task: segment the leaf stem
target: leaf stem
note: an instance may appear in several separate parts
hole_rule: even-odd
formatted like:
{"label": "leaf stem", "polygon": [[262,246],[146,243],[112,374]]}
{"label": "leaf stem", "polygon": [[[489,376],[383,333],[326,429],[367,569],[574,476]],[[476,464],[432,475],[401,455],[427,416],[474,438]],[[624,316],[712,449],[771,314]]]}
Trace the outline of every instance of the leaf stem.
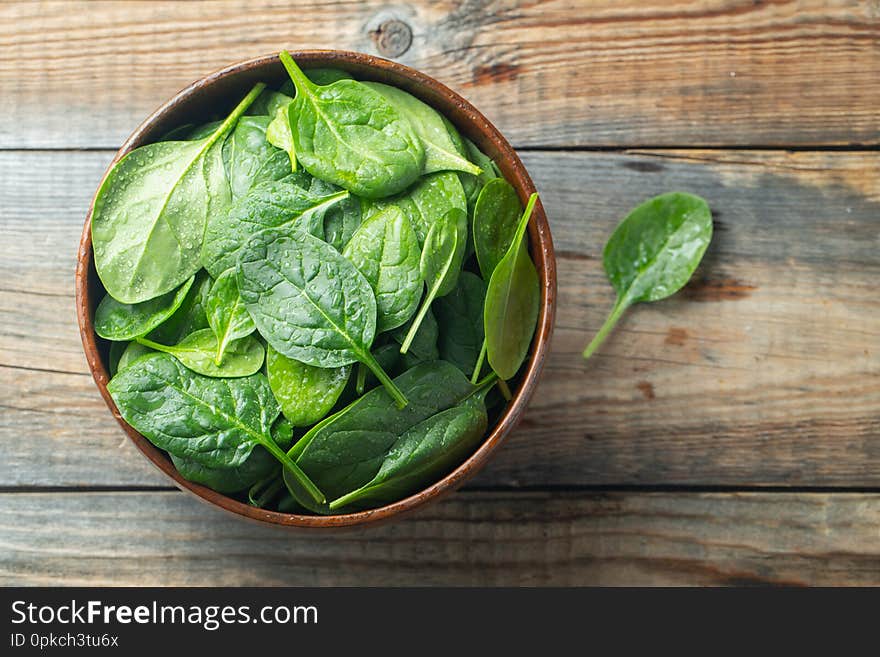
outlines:
{"label": "leaf stem", "polygon": [[311,89],[315,86],[307,77],[298,66],[287,50],[282,50],[279,54],[279,58],[284,66],[291,79],[297,88]]}
{"label": "leaf stem", "polygon": [[418,313],[412,323],[399,350],[401,354],[406,354],[413,341],[416,334],[430,307],[434,297],[434,291],[429,291],[422,303]]}
{"label": "leaf stem", "polygon": [[596,335],[583,351],[583,358],[588,359],[605,340],[620,318],[629,306],[629,303],[624,303],[619,297],[611,312]]}
{"label": "leaf stem", "polygon": [[404,408],[408,405],[409,401],[383,369],[369,351],[360,354],[361,362],[365,364],[374,374],[381,383],[400,409]]}
{"label": "leaf stem", "polygon": [[320,490],[293,460],[270,438],[266,437],[266,441],[260,441],[263,446],[295,477],[314,501],[318,505],[326,505],[326,497]]}
{"label": "leaf stem", "polygon": [[356,395],[363,395],[365,388],[367,367],[362,363],[358,362],[358,368],[356,384]]}
{"label": "leaf stem", "polygon": [[471,377],[471,383],[476,385],[483,367],[487,353],[487,340],[484,338],[480,352]]}
{"label": "leaf stem", "polygon": [[251,90],[239,103],[227,117],[223,122],[208,139],[207,147],[211,145],[224,136],[262,92],[266,87],[265,83],[257,83]]}
{"label": "leaf stem", "polygon": [[506,401],[512,401],[512,393],[509,387],[504,379],[499,378],[497,382],[498,387]]}

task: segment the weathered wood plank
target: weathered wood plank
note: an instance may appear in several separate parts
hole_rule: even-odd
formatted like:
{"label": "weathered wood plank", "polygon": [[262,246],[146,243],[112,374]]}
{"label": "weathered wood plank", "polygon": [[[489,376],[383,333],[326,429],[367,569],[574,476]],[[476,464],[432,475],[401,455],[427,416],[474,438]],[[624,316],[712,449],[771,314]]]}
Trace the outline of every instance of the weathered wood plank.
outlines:
{"label": "weathered wood plank", "polygon": [[[574,486],[604,484],[880,486],[880,303],[875,290],[880,271],[880,158],[875,154],[751,152],[654,151],[643,153],[526,153],[525,162],[534,176],[550,218],[559,259],[559,307],[557,329],[545,375],[523,424],[476,482],[480,486]],[[103,405],[86,370],[74,316],[72,286],[75,247],[87,201],[108,158],[108,153],[0,153],[0,237],[7,247],[0,268],[0,388],[0,486],[154,485],[165,483],[129,445]],[[715,239],[695,282],[680,295],[661,303],[633,308],[597,356],[584,364],[578,354],[612,304],[612,292],[601,271],[601,248],[617,221],[642,198],[670,189],[687,189],[707,197],[717,217]],[[55,181],[46,195],[45,176]]]}
{"label": "weathered wood plank", "polygon": [[[338,48],[385,54],[422,70],[464,93],[518,145],[760,145],[880,143],[880,46],[880,5],[875,1],[797,2],[618,0],[528,2],[513,0],[459,3],[452,0],[390,4],[383,1],[278,3],[271,0],[240,2],[3,2],[0,10],[0,148],[108,147],[117,145],[158,104],[195,79],[235,61],[285,48]],[[412,46],[403,54],[379,49],[378,27],[388,19],[400,19],[412,32]]]}
{"label": "weathered wood plank", "polygon": [[393,525],[319,536],[257,526],[219,513],[181,493],[133,493],[0,494],[0,582],[4,585],[194,585],[198,586],[279,585],[585,585],[772,584],[803,585],[880,585],[880,495],[848,494],[506,494],[460,493]]}

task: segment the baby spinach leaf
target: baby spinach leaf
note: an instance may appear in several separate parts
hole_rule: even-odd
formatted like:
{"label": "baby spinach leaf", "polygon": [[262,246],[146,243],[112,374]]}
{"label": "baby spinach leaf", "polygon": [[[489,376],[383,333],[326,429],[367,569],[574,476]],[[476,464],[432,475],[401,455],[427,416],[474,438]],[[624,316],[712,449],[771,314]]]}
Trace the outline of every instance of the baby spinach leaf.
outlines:
{"label": "baby spinach leaf", "polygon": [[436,480],[465,458],[484,436],[488,423],[484,397],[489,387],[484,387],[480,392],[471,395],[456,405],[433,415],[403,433],[387,452],[376,475],[365,485],[332,501],[329,506],[331,512],[351,505],[361,507],[365,505],[378,506],[402,499]]}
{"label": "baby spinach leaf", "polygon": [[171,454],[171,460],[178,471],[184,479],[206,486],[218,492],[225,493],[235,493],[249,488],[278,469],[278,461],[261,446],[255,446],[250,454],[241,465],[231,467],[219,466],[207,466],[195,460]]}
{"label": "baby spinach leaf", "polygon": [[329,368],[315,367],[284,356],[270,346],[267,350],[266,365],[266,372],[269,383],[284,415],[294,427],[311,426],[325,417],[335,405],[350,377],[351,365]]}
{"label": "baby spinach leaf", "polygon": [[467,238],[467,218],[465,213],[457,209],[453,209],[432,225],[425,240],[420,262],[420,269],[427,288],[421,307],[412,324],[408,333],[401,346],[401,353],[406,353],[424,317],[434,300],[449,293],[456,285],[461,270]]}
{"label": "baby spinach leaf", "polygon": [[205,310],[205,303],[213,281],[203,268],[196,274],[194,282],[180,306],[171,317],[147,335],[150,339],[163,344],[175,344],[191,333],[197,330],[209,327]]}
{"label": "baby spinach leaf", "polygon": [[349,80],[354,79],[352,75],[346,71],[340,69],[324,67],[309,68],[305,71],[305,75],[313,82],[317,85],[325,86],[341,80]]}
{"label": "baby spinach leaf", "polygon": [[409,121],[423,145],[425,153],[424,166],[422,172],[426,174],[439,171],[461,171],[476,175],[482,173],[481,169],[459,153],[444,122],[444,117],[427,104],[399,88],[376,82],[363,82],[364,85],[378,92],[404,117]]}
{"label": "baby spinach leaf", "polygon": [[410,402],[405,409],[397,409],[392,399],[384,388],[375,388],[339,412],[322,421],[303,436],[288,453],[329,499],[335,499],[366,484],[376,475],[390,447],[409,429],[431,416],[454,405],[475,390],[461,372],[451,364],[439,360],[418,365],[397,377],[394,382],[407,396]]}
{"label": "baby spinach leaf", "polygon": [[145,356],[117,374],[108,384],[108,390],[123,418],[156,446],[174,456],[196,462],[208,468],[234,468],[244,465],[256,446],[261,446],[280,462],[291,476],[289,486],[295,489],[300,497],[317,506],[326,505],[326,498],[271,437],[271,427],[280,411],[265,377],[261,373],[237,379],[216,379],[195,374],[170,355],[161,353]]}
{"label": "baby spinach leaf", "polygon": [[125,304],[117,301],[109,295],[105,295],[95,311],[94,325],[96,333],[103,338],[115,341],[127,341],[145,335],[170,318],[183,302],[195,278],[190,278],[180,288],[150,300],[134,304]]}
{"label": "baby spinach leaf", "polygon": [[376,300],[368,282],[352,264],[328,244],[304,232],[292,237],[270,230],[256,234],[242,249],[239,260],[238,279],[240,294],[260,333],[274,349],[291,358],[316,367],[338,367],[358,361],[368,365],[401,406],[406,405],[406,399],[375,360],[369,350],[375,336],[376,320]]}
{"label": "baby spinach leaf", "polygon": [[194,141],[159,142],[140,147],[123,157],[108,173],[96,196],[91,226],[95,265],[104,287],[112,297],[123,303],[137,303],[157,297],[178,287],[199,270],[202,241],[208,216],[225,209],[229,202],[229,191],[218,145],[265,86],[259,83],[209,137]]}
{"label": "baby spinach leaf", "polygon": [[680,290],[688,281],[700,262],[711,240],[713,231],[711,212],[705,200],[693,194],[674,192],[655,197],[638,206],[619,224],[608,241],[603,252],[603,266],[617,293],[617,300],[608,318],[582,354],[587,359],[604,340],[628,307],[635,303],[661,300]]}
{"label": "baby spinach leaf", "polygon": [[288,113],[287,106],[281,106],[276,111],[272,117],[271,121],[267,127],[265,137],[270,144],[287,153],[288,157],[290,170],[295,172],[297,169],[297,164],[295,148],[288,118]]}
{"label": "baby spinach leaf", "polygon": [[527,354],[536,325],[540,301],[540,287],[537,272],[529,256],[525,237],[525,232],[538,195],[532,194],[520,221],[515,235],[506,253],[492,273],[487,289],[484,318],[488,362],[501,379],[509,379],[515,375]]}
{"label": "baby spinach leaf", "polygon": [[484,153],[470,140],[465,137],[463,139],[469,158],[482,169],[481,179],[484,185],[494,178],[504,177],[495,163],[495,162]]}
{"label": "baby spinach leaf", "polygon": [[214,360],[215,364],[220,366],[225,352],[230,343],[236,339],[243,338],[254,332],[256,328],[239,295],[235,268],[230,268],[219,276],[213,284],[207,297],[205,306],[208,322],[216,338],[217,350]]}
{"label": "baby spinach leaf", "polygon": [[273,116],[276,111],[281,107],[287,106],[293,99],[291,94],[287,94],[282,90],[278,91],[266,88],[262,92],[248,109],[246,114],[249,115]]}
{"label": "baby spinach leaf", "polygon": [[349,194],[344,191],[321,197],[316,196],[296,184],[296,176],[292,174],[283,179],[261,183],[253,187],[246,196],[238,200],[226,214],[214,216],[208,223],[202,256],[205,267],[215,278],[228,269],[236,266],[240,250],[252,235],[266,228],[286,230],[292,233],[297,230],[315,231],[318,224],[323,232],[323,211],[344,200]]}
{"label": "baby spinach leaf", "polygon": [[264,358],[264,347],[253,335],[229,342],[225,350],[225,357],[220,365],[215,361],[219,346],[217,338],[211,329],[202,329],[187,336],[176,345],[162,345],[146,338],[137,338],[139,343],[152,349],[172,355],[188,368],[199,374],[211,377],[223,378],[248,376],[255,373],[261,368]]}
{"label": "baby spinach leaf", "polygon": [[269,124],[269,116],[245,116],[240,119],[223,144],[222,149],[222,157],[233,200],[243,197],[255,185],[265,181],[279,180],[291,172],[287,155],[267,141],[267,128]]}
{"label": "baby spinach leaf", "polygon": [[354,80],[343,79],[326,86],[318,86],[306,77],[286,51],[281,51],[280,58],[296,87],[296,97],[288,107],[288,115],[298,162],[314,176],[339,185],[355,194],[369,198],[381,198],[401,191],[410,185],[421,173],[425,159],[424,149],[412,126],[381,94]]}
{"label": "baby spinach leaf", "polygon": [[488,281],[496,267],[507,251],[515,235],[522,209],[516,190],[504,178],[495,178],[486,183],[479,195],[474,209],[473,226],[473,235],[475,252],[483,278]]}
{"label": "baby spinach leaf", "polygon": [[376,332],[381,333],[398,327],[410,319],[417,309],[421,293],[422,281],[420,270],[420,252],[417,238],[409,222],[398,207],[391,207],[373,215],[358,228],[342,253],[364,276],[375,294],[377,309]]}
{"label": "baby spinach leaf", "polygon": [[[150,353],[155,353],[154,350],[135,341],[127,343],[119,359],[115,373],[121,371],[130,365],[140,357]],[[113,343],[116,344],[124,344],[122,343]]]}
{"label": "baby spinach leaf", "polygon": [[456,288],[449,294],[437,300],[433,307],[440,328],[438,345],[441,358],[454,364],[467,376],[473,372],[481,350],[484,338],[483,319],[483,309],[486,292],[486,284],[478,276],[467,271],[463,271],[460,276]]}
{"label": "baby spinach leaf", "polygon": [[[321,237],[341,253],[362,222],[361,200],[352,194],[323,211],[323,233]],[[310,180],[308,188],[311,193],[317,196],[327,196],[343,191],[340,187],[313,177],[306,173]]]}
{"label": "baby spinach leaf", "polygon": [[437,172],[423,177],[414,185],[401,195],[371,203],[368,211],[364,211],[366,217],[391,205],[399,207],[409,220],[422,246],[432,225],[451,210],[455,208],[467,213],[467,201],[460,180],[454,172]]}

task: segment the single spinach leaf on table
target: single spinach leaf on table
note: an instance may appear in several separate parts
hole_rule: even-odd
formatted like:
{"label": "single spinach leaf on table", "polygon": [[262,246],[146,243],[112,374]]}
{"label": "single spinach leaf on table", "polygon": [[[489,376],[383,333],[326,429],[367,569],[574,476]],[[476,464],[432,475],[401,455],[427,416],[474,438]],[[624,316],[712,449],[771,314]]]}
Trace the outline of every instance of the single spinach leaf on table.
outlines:
{"label": "single spinach leaf on table", "polygon": [[420,261],[420,271],[426,286],[426,292],[419,310],[401,346],[401,353],[406,353],[424,317],[434,300],[451,292],[457,282],[462,266],[467,238],[467,215],[460,210],[454,208],[432,225],[425,240]]}
{"label": "single spinach leaf on table", "polygon": [[219,144],[264,86],[258,83],[209,137],[194,141],[157,142],[136,149],[122,158],[109,172],[97,193],[91,224],[95,266],[106,291],[115,299],[123,303],[137,303],[157,297],[178,287],[198,271],[205,225],[209,216],[226,211],[230,197]]}
{"label": "single spinach leaf on table", "polygon": [[394,382],[407,396],[410,402],[405,409],[398,409],[384,388],[375,388],[339,412],[326,419],[307,432],[290,450],[289,454],[329,499],[335,499],[364,485],[376,475],[388,451],[398,438],[415,425],[438,412],[453,406],[473,392],[474,388],[457,368],[443,360],[420,364],[397,377]]}
{"label": "single spinach leaf on table", "polygon": [[248,336],[256,330],[255,326],[240,297],[235,269],[231,268],[221,274],[214,282],[207,296],[205,308],[209,325],[216,339],[217,351],[214,359],[215,365],[221,366],[227,348],[232,341]]}
{"label": "single spinach leaf on table", "polygon": [[207,297],[213,283],[213,281],[204,268],[196,274],[194,282],[180,306],[168,319],[147,335],[149,339],[164,344],[175,344],[191,333],[209,326],[205,309]]}
{"label": "single spinach leaf on table", "polygon": [[537,199],[537,194],[532,194],[507,252],[495,268],[488,283],[484,313],[484,321],[488,362],[501,379],[508,379],[514,376],[527,355],[538,317],[540,298],[540,287],[536,269],[529,256],[525,236],[526,228]]}
{"label": "single spinach leaf on table", "polygon": [[142,357],[116,375],[108,384],[108,390],[123,418],[156,446],[179,458],[190,460],[209,468],[234,468],[244,465],[256,446],[261,446],[280,462],[290,476],[288,484],[300,497],[321,508],[326,505],[326,498],[271,437],[271,428],[280,411],[265,377],[259,373],[246,377],[231,379],[216,379],[195,374],[170,355],[159,353]]}
{"label": "single spinach leaf on table", "polygon": [[162,345],[146,338],[136,338],[140,344],[149,348],[172,355],[185,366],[197,373],[205,376],[221,378],[250,376],[262,367],[265,351],[261,343],[253,335],[230,341],[225,350],[225,357],[220,365],[216,364],[216,356],[219,347],[217,337],[211,329],[202,329],[187,336],[176,345]]}
{"label": "single spinach leaf on table", "polygon": [[488,422],[484,398],[491,385],[486,385],[454,406],[435,414],[409,429],[400,436],[387,452],[376,475],[365,485],[330,502],[329,509],[334,511],[347,507],[379,506],[397,501],[433,482],[465,458],[485,435]]}
{"label": "single spinach leaf on table", "polygon": [[417,310],[421,294],[422,282],[420,267],[420,252],[417,238],[408,220],[398,208],[390,207],[373,215],[362,224],[354,234],[343,251],[343,255],[361,272],[371,287],[376,298],[377,309],[376,332],[380,333],[394,329],[408,321]]}
{"label": "single spinach leaf on table", "polygon": [[302,72],[287,52],[282,50],[280,57],[296,87],[296,96],[288,108],[288,117],[298,162],[314,176],[341,186],[360,196],[371,198],[380,198],[402,191],[421,174],[425,158],[424,149],[412,126],[381,94],[354,80],[343,79],[326,86],[316,85]]}
{"label": "single spinach leaf on table", "polygon": [[238,200],[226,214],[215,216],[209,222],[206,231],[202,258],[206,269],[215,277],[237,265],[239,252],[252,235],[268,228],[290,231],[323,232],[324,211],[348,197],[348,192],[343,191],[325,196],[316,196],[298,185],[296,176],[292,174],[280,180],[264,182],[253,187],[246,196]]}
{"label": "single spinach leaf on table", "polygon": [[713,230],[711,212],[705,200],[697,196],[681,192],[672,192],[655,197],[638,206],[620,223],[606,244],[603,254],[603,266],[617,294],[617,300],[608,318],[583,353],[584,358],[589,358],[608,335],[624,312],[634,303],[656,301],[672,295],[686,284],[700,262],[712,238]]}
{"label": "single spinach leaf on table", "polygon": [[454,172],[440,172],[424,176],[417,183],[400,195],[370,203],[368,209],[364,211],[366,217],[392,205],[400,208],[409,220],[419,240],[419,244],[423,245],[431,226],[451,210],[458,209],[467,213],[467,201],[460,180]]}
{"label": "single spinach leaf on table", "polygon": [[404,117],[409,121],[423,145],[425,153],[424,165],[422,173],[426,174],[439,171],[461,171],[476,175],[483,173],[480,168],[472,163],[458,151],[441,114],[425,103],[399,88],[376,82],[361,83],[379,93]]}
{"label": "single spinach leaf on table", "polygon": [[260,333],[274,349],[286,356],[316,367],[338,367],[359,361],[370,367],[399,405],[406,406],[406,399],[375,360],[370,351],[376,328],[376,301],[370,285],[356,267],[328,244],[306,233],[289,236],[277,231],[265,230],[253,236],[241,250],[237,272],[240,294]]}
{"label": "single spinach leaf on table", "polygon": [[179,288],[150,300],[134,304],[127,304],[116,301],[109,294],[104,296],[96,310],[94,320],[95,331],[100,337],[115,341],[128,341],[147,334],[172,316],[182,304],[194,281],[192,277]]}
{"label": "single spinach leaf on table", "polygon": [[267,350],[266,371],[268,381],[284,415],[293,426],[300,427],[310,426],[324,418],[333,408],[350,379],[351,365],[327,368],[312,366],[287,357],[269,346]]}
{"label": "single spinach leaf on table", "polygon": [[265,181],[278,180],[291,173],[287,155],[267,141],[267,128],[269,124],[269,116],[243,116],[227,137],[222,146],[222,157],[233,200],[241,198],[255,185]]}
{"label": "single spinach leaf on table", "polygon": [[466,375],[470,375],[474,370],[484,341],[483,310],[486,291],[486,285],[481,278],[470,272],[462,271],[455,289],[449,294],[435,301],[433,309],[440,327],[438,345],[441,358],[454,364]]}

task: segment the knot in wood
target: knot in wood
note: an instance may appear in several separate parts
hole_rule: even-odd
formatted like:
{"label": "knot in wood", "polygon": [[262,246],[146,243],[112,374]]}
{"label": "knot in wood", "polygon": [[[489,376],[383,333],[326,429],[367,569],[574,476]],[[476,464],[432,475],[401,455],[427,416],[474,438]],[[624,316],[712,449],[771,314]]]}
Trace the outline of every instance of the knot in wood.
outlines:
{"label": "knot in wood", "polygon": [[387,57],[398,57],[405,53],[411,45],[412,41],[412,30],[408,24],[398,19],[391,19],[382,22],[371,35],[380,54]]}

